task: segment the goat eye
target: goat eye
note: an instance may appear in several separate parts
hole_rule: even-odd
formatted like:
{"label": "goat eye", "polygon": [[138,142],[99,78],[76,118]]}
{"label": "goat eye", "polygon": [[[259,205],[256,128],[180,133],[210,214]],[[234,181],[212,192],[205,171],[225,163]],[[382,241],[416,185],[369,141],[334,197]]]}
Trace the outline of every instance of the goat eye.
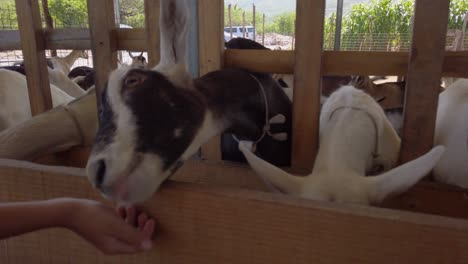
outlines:
{"label": "goat eye", "polygon": [[139,82],[140,81],[136,78],[127,78],[125,81],[125,85],[128,86],[132,87],[133,86],[137,85]]}

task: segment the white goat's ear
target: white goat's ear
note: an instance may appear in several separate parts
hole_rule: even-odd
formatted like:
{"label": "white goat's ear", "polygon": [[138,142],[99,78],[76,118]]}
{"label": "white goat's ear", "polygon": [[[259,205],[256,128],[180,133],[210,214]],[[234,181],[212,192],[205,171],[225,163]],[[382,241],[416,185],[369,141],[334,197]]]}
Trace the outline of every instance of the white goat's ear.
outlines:
{"label": "white goat's ear", "polygon": [[381,175],[372,177],[367,177],[364,179],[368,182],[369,200],[371,204],[378,204],[388,197],[400,194],[406,191],[429,173],[433,169],[440,159],[445,151],[445,146],[437,146],[424,155],[414,160],[393,169]]}
{"label": "white goat's ear", "polygon": [[161,58],[159,64],[153,69],[159,71],[164,71],[177,64],[186,64],[186,53],[188,42],[187,34],[188,28],[188,9],[185,0],[161,0],[160,6],[161,4],[159,27],[160,28],[161,42],[160,50]]}
{"label": "white goat's ear", "polygon": [[249,164],[252,168],[264,181],[269,182],[274,186],[280,190],[285,193],[292,194],[298,194],[303,184],[304,179],[300,177],[289,174],[288,173],[261,159],[252,153],[250,149],[244,141],[240,141],[239,144],[239,150],[243,153]]}

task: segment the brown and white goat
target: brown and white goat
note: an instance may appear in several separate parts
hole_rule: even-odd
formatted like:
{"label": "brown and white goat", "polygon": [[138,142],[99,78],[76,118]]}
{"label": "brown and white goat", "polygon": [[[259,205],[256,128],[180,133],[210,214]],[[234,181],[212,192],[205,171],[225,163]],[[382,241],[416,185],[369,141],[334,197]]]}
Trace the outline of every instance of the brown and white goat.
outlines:
{"label": "brown and white goat", "polygon": [[[289,132],[291,122],[291,103],[277,83],[268,74],[259,74],[237,69],[226,69],[210,73],[197,79],[192,79],[186,70],[185,62],[187,15],[185,3],[181,0],[162,0],[161,5],[161,31],[162,37],[161,62],[152,70],[136,69],[128,67],[122,67],[112,72],[108,80],[108,85],[102,96],[102,105],[100,106],[99,127],[92,153],[87,166],[88,176],[93,185],[108,197],[121,202],[136,202],[148,199],[171,174],[198,150],[200,146],[216,135],[226,131],[236,134],[239,138],[254,140],[262,137],[266,123],[280,113],[284,118],[283,126],[286,131],[273,131],[276,133]],[[279,152],[290,153],[290,140],[279,141],[267,134],[258,145],[259,154],[267,159]],[[269,112],[265,113],[265,103]],[[277,144],[266,144],[272,142]]]}

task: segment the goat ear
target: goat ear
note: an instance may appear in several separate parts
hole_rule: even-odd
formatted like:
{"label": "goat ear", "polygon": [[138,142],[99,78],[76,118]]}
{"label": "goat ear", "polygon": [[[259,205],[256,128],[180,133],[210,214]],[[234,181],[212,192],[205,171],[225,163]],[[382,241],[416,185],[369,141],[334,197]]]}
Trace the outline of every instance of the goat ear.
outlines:
{"label": "goat ear", "polygon": [[160,4],[161,6],[161,12],[159,24],[161,37],[161,45],[160,47],[161,59],[158,65],[154,69],[158,71],[163,71],[171,67],[176,64],[186,64],[187,37],[188,25],[188,9],[185,0],[161,0]]}
{"label": "goat ear", "polygon": [[179,64],[169,69],[165,73],[169,80],[177,86],[184,88],[192,88],[193,86],[193,79],[191,75],[190,75],[184,65]]}
{"label": "goat ear", "polygon": [[255,156],[244,141],[239,142],[239,143],[239,150],[243,153],[249,164],[252,168],[265,182],[270,183],[274,186],[280,190],[285,193],[298,194],[304,181],[303,177],[300,177],[289,174],[284,171],[265,161]]}
{"label": "goat ear", "polygon": [[371,204],[378,204],[388,197],[400,194],[406,191],[429,173],[433,169],[440,159],[445,151],[445,146],[437,146],[424,155],[416,159],[391,170],[381,175],[372,177],[367,177],[364,179],[368,182],[369,199]]}
{"label": "goat ear", "polygon": [[131,59],[134,59],[134,57],[130,51],[128,51],[128,53]]}

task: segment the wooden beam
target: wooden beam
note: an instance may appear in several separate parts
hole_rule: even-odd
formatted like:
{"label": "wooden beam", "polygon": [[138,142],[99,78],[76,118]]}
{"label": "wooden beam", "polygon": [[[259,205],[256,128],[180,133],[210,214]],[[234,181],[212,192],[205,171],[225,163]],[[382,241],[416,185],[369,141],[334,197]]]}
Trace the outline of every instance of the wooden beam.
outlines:
{"label": "wooden beam", "polygon": [[[434,182],[422,181],[402,195],[388,199],[381,205],[384,207],[409,211],[468,219],[468,202],[466,198],[468,194],[468,190]],[[170,179],[180,182],[197,183],[221,187],[242,188],[251,190],[268,191],[267,187],[261,179],[245,164],[230,162],[220,162],[189,160]],[[69,151],[59,153],[40,158],[34,161],[43,164],[58,166],[71,166],[84,168],[88,159],[90,148],[74,148]],[[291,172],[291,169],[285,167],[285,170]]]}
{"label": "wooden beam", "polygon": [[[328,75],[405,75],[408,69],[408,64],[409,52],[368,52],[346,51],[324,51],[322,74]],[[292,74],[294,69],[294,51],[243,50],[229,49],[225,51],[225,67],[240,67],[259,72],[283,73]],[[445,57],[443,71],[443,76],[460,77],[468,77],[468,72],[463,70],[468,67],[468,51],[461,51],[459,52],[445,52]]]}
{"label": "wooden beam", "polygon": [[[63,229],[55,229],[36,232],[3,241],[0,263],[59,263],[77,260],[91,264],[98,263],[155,263],[208,263],[375,263],[466,263],[468,259],[468,222],[463,220],[368,207],[308,201],[280,195],[225,188],[214,188],[200,185],[169,182],[143,207],[158,220],[158,228],[153,250],[147,253],[128,256],[104,256],[79,237]],[[49,168],[2,166],[0,170],[0,198],[2,202],[46,199],[64,196],[102,200],[101,196],[94,190],[80,171],[63,168]]]}
{"label": "wooden beam", "polygon": [[110,72],[117,67],[117,40],[113,30],[117,27],[114,12],[114,0],[104,0],[98,1],[88,0],[88,11],[93,58],[93,62],[96,73],[95,78],[98,107],[101,99],[101,95]]}
{"label": "wooden beam", "polygon": [[0,51],[16,50],[21,49],[21,44],[19,30],[1,30],[0,33]]}
{"label": "wooden beam", "polygon": [[148,49],[147,41],[146,36],[146,30],[142,28],[136,29],[121,28],[112,30],[118,43],[116,49],[119,50],[142,51],[147,51]]}
{"label": "wooden beam", "polygon": [[160,33],[159,28],[160,6],[160,0],[145,0],[145,17],[146,39],[148,51],[148,65],[151,69],[158,64],[160,59]]}
{"label": "wooden beam", "polygon": [[88,29],[73,28],[61,29],[47,30],[45,31],[46,41],[46,49],[70,49],[71,46],[73,50],[74,49],[78,49],[83,50],[90,49],[91,45],[90,37],[90,33]]}
{"label": "wooden beam", "polygon": [[402,132],[402,143],[400,157],[402,163],[412,160],[422,155],[431,149],[433,144],[439,91],[442,70],[443,66],[448,18],[449,14],[449,0],[439,0],[435,1],[427,0],[416,0],[412,44],[409,61],[409,65],[406,82],[406,88],[404,118]]}
{"label": "wooden beam", "polygon": [[[224,5],[223,1],[198,0],[199,34],[199,63],[200,75],[203,75],[213,71],[221,69],[223,65],[224,38],[223,34],[224,22]],[[220,137],[218,136],[211,140],[202,147],[201,150],[202,158],[210,160],[221,160]]]}
{"label": "wooden beam", "polygon": [[325,9],[325,0],[310,1],[308,0],[298,0],[296,10],[296,34],[297,38],[296,43],[294,73],[295,73],[294,84],[292,148],[292,159],[291,164],[293,168],[312,170],[315,158],[318,148],[318,138],[320,107],[320,97],[321,93],[320,89],[322,65],[323,28]]}
{"label": "wooden beam", "polygon": [[41,25],[41,20],[38,1],[22,0],[16,0],[16,8],[18,20],[18,24],[21,40],[21,48],[22,46],[28,88],[30,105],[32,115],[36,115],[52,108],[52,102],[45,52],[45,40]]}

